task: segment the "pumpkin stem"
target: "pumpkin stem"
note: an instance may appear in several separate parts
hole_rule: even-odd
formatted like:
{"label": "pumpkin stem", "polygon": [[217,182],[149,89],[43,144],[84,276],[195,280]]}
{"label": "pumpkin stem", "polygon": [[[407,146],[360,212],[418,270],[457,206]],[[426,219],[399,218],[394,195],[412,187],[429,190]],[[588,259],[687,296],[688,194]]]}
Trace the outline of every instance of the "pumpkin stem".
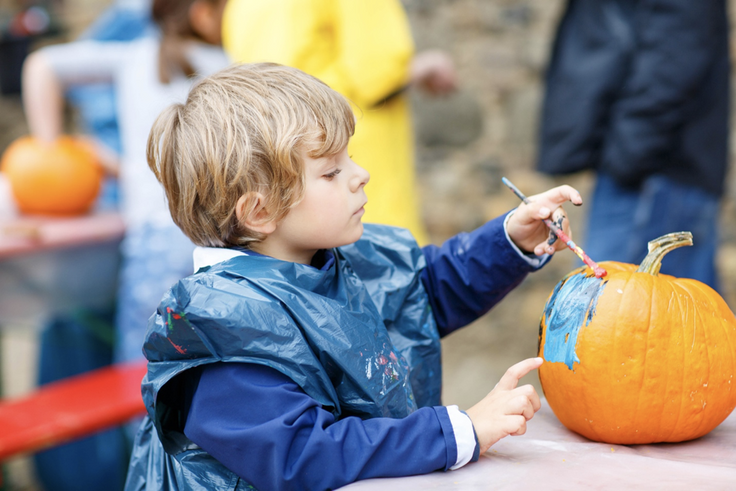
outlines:
{"label": "pumpkin stem", "polygon": [[671,251],[680,247],[693,245],[692,233],[684,231],[670,233],[648,242],[648,253],[637,270],[637,272],[643,272],[651,274],[655,276],[659,273],[661,266],[661,262],[664,256]]}

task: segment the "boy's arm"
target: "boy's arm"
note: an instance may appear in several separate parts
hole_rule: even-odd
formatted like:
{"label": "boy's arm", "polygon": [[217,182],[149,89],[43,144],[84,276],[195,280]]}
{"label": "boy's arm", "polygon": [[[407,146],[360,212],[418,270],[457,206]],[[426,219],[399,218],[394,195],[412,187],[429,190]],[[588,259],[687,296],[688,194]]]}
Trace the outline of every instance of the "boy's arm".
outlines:
{"label": "boy's arm", "polygon": [[444,336],[470,323],[486,313],[525,278],[528,273],[535,270],[545,263],[546,257],[529,259],[510,240],[505,229],[507,214],[488,222],[471,233],[462,233],[448,240],[440,247],[432,245],[422,248],[428,266],[421,272],[421,279],[429,296],[440,334]]}
{"label": "boy's arm", "polygon": [[[186,436],[234,472],[259,489],[333,489],[361,479],[413,475],[459,466],[468,462],[476,445],[471,432],[470,453],[459,458],[450,415],[445,407],[423,408],[403,419],[377,418],[364,421],[356,417],[348,417],[338,421],[287,377],[274,369],[260,365],[237,363],[224,363],[205,366],[192,401],[184,431]],[[466,418],[457,409],[455,417]]]}

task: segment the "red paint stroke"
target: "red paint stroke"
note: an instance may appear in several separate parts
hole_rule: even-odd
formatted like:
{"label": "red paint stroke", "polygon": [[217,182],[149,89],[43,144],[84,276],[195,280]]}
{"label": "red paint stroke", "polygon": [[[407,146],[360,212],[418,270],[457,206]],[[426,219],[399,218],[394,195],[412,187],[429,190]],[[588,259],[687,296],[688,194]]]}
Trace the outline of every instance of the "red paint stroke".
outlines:
{"label": "red paint stroke", "polygon": [[176,344],[169,338],[167,338],[168,340],[176,350],[178,352],[181,354],[186,354],[186,351],[183,347]]}

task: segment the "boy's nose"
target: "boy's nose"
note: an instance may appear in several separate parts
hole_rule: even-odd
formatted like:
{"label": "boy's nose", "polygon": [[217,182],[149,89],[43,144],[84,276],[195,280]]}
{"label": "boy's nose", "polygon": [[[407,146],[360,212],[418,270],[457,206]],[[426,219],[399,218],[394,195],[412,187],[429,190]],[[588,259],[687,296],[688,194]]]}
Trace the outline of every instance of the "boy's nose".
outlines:
{"label": "boy's nose", "polygon": [[370,175],[368,171],[356,163],[355,166],[356,170],[352,182],[353,186],[353,191],[357,191],[368,183],[370,179]]}

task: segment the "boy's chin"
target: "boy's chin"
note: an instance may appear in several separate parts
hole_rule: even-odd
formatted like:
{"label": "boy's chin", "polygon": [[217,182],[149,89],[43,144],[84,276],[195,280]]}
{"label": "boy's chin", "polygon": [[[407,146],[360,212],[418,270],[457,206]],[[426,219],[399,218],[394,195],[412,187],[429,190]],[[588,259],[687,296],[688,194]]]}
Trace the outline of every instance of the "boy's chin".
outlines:
{"label": "boy's chin", "polygon": [[364,231],[364,227],[362,222],[360,222],[359,226],[359,230],[357,231],[356,232],[355,238],[349,243],[353,243],[358,241],[362,236]]}
{"label": "boy's chin", "polygon": [[362,221],[359,226],[355,228],[357,229],[349,235],[345,237],[344,241],[339,244],[333,247],[339,247],[352,244],[358,241],[362,237],[364,229]]}

